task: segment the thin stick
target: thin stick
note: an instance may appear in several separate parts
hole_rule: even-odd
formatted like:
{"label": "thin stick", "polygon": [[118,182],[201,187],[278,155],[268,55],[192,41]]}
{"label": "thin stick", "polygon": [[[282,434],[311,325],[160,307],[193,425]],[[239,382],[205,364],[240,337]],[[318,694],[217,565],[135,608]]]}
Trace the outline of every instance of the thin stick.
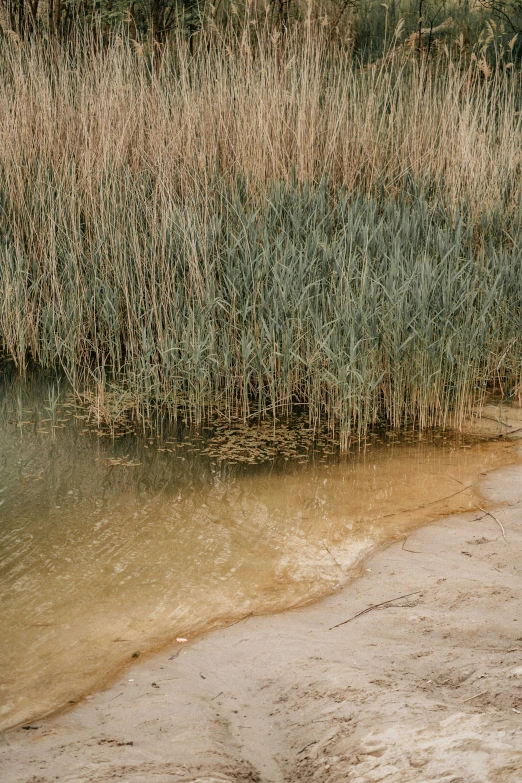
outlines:
{"label": "thin stick", "polygon": [[345,573],[338,561],[335,558],[328,547],[323,543],[325,549],[328,553],[333,561],[343,574]]}
{"label": "thin stick", "polygon": [[404,537],[403,543],[401,548],[403,552],[404,551],[412,553],[422,554],[422,552],[421,551],[413,550],[406,548],[405,545],[410,536],[408,535]]}
{"label": "thin stick", "polygon": [[460,490],[456,491],[456,492],[433,501],[414,507],[395,512],[389,514],[383,515],[382,519],[394,516],[396,516],[400,513],[407,513],[421,509],[436,504],[460,494],[466,490],[471,488],[474,485],[466,485]]}
{"label": "thin stick", "polygon": [[387,605],[392,603],[397,600],[419,594],[424,591],[416,591],[411,593],[399,596],[380,603],[370,606],[348,619],[329,628],[329,630],[332,630],[346,624],[359,617],[373,610]]}
{"label": "thin stick", "polygon": [[253,616],[253,612],[251,612],[246,615],[233,622],[226,626],[228,628],[240,623]]}
{"label": "thin stick", "polygon": [[317,741],[315,740],[311,742],[310,742],[299,751],[298,751],[297,755],[299,755],[305,751],[308,748],[317,743]]}
{"label": "thin stick", "polygon": [[461,702],[461,703],[465,703],[470,701],[480,696],[484,695],[489,691],[485,690],[466,699]]}
{"label": "thin stick", "polygon": [[514,430],[512,430],[508,433],[505,434],[509,435],[512,435],[518,432],[522,431],[522,428],[518,428]]}
{"label": "thin stick", "polygon": [[495,421],[504,426],[508,428],[512,427],[513,425],[503,422],[497,417],[493,417],[485,415],[481,415],[480,418],[488,420]]}
{"label": "thin stick", "polygon": [[506,536],[504,527],[501,521],[491,512],[479,506],[478,507],[479,509],[484,512],[485,515],[488,516],[492,517],[497,523],[500,526],[504,540],[506,540]]}

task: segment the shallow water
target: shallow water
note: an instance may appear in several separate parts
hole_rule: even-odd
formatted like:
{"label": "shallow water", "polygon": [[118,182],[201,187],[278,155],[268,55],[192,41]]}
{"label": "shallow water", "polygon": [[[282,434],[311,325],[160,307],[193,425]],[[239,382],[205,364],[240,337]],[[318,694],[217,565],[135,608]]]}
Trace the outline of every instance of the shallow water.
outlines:
{"label": "shallow water", "polygon": [[315,442],[304,426],[278,429],[275,442],[271,428],[236,428],[232,437],[224,427],[204,438],[184,430],[164,430],[159,438],[129,432],[116,440],[97,434],[81,415],[51,381],[20,384],[5,381],[0,389],[0,599],[2,608],[0,728],[30,720],[75,701],[103,684],[137,653],[248,615],[296,606],[332,591],[349,579],[362,556],[382,541],[402,536],[417,523],[455,511],[473,508],[477,501],[471,486],[481,472],[515,461],[514,450],[502,441],[452,439],[437,433],[421,440],[413,436],[399,440],[390,433],[373,437],[367,447],[340,459],[324,438]]}

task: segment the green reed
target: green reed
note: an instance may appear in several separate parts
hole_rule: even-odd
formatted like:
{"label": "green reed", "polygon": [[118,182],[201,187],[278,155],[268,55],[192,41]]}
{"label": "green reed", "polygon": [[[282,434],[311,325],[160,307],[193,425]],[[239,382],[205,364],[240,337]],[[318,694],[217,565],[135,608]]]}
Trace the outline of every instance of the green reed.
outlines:
{"label": "green reed", "polygon": [[[291,184],[275,184],[260,205],[254,205],[240,182],[233,188],[216,179],[210,201],[179,204],[166,201],[156,210],[142,208],[150,198],[152,183],[147,174],[126,182],[123,173],[108,184],[109,195],[100,205],[101,218],[84,228],[75,217],[61,211],[52,256],[35,261],[33,244],[17,245],[5,223],[0,259],[1,337],[6,350],[22,368],[28,353],[42,366],[61,366],[77,386],[97,384],[103,390],[118,389],[121,406],[146,416],[156,405],[197,422],[215,414],[242,419],[289,415],[298,405],[307,409],[311,423],[326,418],[343,445],[381,419],[398,428],[412,423],[419,427],[455,425],[495,384],[506,394],[519,394],[521,362],[522,245],[520,227],[512,223],[508,229],[499,217],[483,217],[480,228],[464,214],[454,214],[419,195],[382,200],[348,194],[325,183],[313,188]],[[42,210],[57,215],[56,191],[50,186]]]}

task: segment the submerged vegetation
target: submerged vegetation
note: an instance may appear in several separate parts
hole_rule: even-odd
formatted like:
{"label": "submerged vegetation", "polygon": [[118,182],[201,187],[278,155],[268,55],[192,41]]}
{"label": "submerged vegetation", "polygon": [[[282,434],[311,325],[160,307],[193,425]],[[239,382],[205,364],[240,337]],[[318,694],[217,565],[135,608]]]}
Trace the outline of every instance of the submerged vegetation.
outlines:
{"label": "submerged vegetation", "polygon": [[401,47],[370,67],[355,61],[349,49],[331,46],[327,35],[295,33],[280,41],[272,35],[202,35],[195,45],[178,36],[159,63],[136,44],[118,39],[106,47],[87,46],[80,54],[28,42],[3,45],[0,62],[0,344],[22,373],[29,362],[63,370],[77,391],[95,398],[99,414],[111,420],[121,413],[147,417],[157,407],[196,423],[215,415],[247,421],[285,416],[297,409],[307,412],[311,423],[326,422],[343,447],[377,422],[422,427],[456,425],[491,389],[515,397],[521,393],[522,257],[520,214],[522,127],[520,108],[522,79],[517,69],[441,48],[427,65]]}

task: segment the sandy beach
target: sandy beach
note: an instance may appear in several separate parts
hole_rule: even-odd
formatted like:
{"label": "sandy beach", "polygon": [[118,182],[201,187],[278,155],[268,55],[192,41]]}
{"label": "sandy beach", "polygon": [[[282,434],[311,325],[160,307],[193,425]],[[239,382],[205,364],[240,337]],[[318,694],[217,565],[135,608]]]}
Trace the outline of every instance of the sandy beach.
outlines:
{"label": "sandy beach", "polygon": [[130,783],[223,783],[242,780],[269,783],[314,781],[488,783],[519,783],[522,771],[522,616],[520,609],[522,570],[522,465],[514,465],[483,476],[478,487],[491,513],[481,511],[444,518],[373,554],[364,564],[361,575],[346,588],[312,606],[271,616],[252,617],[194,641],[180,642],[132,665],[111,687],[63,713],[4,733],[0,738],[0,765],[5,783],[91,783],[118,780]]}

